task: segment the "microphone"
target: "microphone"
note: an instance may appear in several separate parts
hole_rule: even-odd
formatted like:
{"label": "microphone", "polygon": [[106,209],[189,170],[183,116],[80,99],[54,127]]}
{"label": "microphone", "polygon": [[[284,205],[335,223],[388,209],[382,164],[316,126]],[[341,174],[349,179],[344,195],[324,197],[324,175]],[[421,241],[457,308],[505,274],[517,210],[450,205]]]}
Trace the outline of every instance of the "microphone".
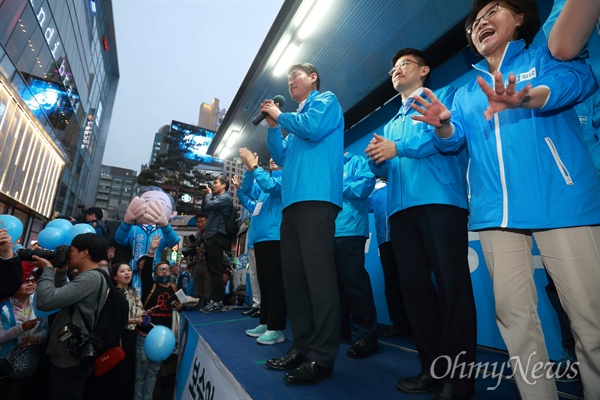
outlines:
{"label": "microphone", "polygon": [[[267,113],[263,112],[260,115],[255,118],[252,122],[254,126],[256,126],[265,119],[268,115]],[[285,98],[281,95],[275,95],[273,99],[274,103],[278,103],[280,108],[281,107],[285,105]]]}

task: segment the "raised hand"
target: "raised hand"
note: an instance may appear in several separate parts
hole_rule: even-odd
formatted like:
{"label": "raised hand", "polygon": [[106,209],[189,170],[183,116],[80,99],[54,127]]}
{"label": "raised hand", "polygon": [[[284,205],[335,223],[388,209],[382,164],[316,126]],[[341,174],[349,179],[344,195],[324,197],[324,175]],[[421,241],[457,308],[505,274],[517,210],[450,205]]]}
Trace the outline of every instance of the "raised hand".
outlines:
{"label": "raised hand", "polygon": [[519,92],[515,91],[516,81],[516,76],[511,73],[508,78],[508,84],[505,88],[501,71],[494,74],[494,89],[480,76],[478,76],[477,81],[481,89],[488,98],[489,105],[484,114],[485,120],[490,120],[494,114],[502,111],[506,109],[515,109],[522,106],[524,101],[526,101],[529,93],[532,88],[532,84],[529,84]]}
{"label": "raised hand", "polygon": [[236,190],[239,190],[241,186],[241,182],[239,176],[237,174],[232,177],[232,183]]}
{"label": "raised hand", "polygon": [[255,165],[258,165],[258,157],[257,153],[252,153],[249,149],[245,148],[240,148],[239,150],[240,156],[242,160],[248,169],[252,169]]}
{"label": "raised hand", "polygon": [[143,216],[146,211],[146,201],[137,196],[131,200],[131,201],[128,207],[123,220],[126,223],[130,224],[134,224],[139,218]]}
{"label": "raised hand", "polygon": [[265,118],[270,128],[275,128],[277,125],[278,116],[282,113],[281,112],[278,106],[278,103],[274,103],[273,100],[265,100],[260,106],[260,112],[265,112],[269,115]]}
{"label": "raised hand", "polygon": [[4,258],[9,259],[13,257],[14,251],[13,253],[12,238],[8,233],[8,229],[0,229],[0,256]]}
{"label": "raised hand", "polygon": [[161,227],[166,227],[168,224],[168,217],[169,216],[165,215],[163,207],[159,200],[155,200],[157,201],[152,201],[147,204],[146,213],[145,211],[144,217],[150,222],[158,225]]}
{"label": "raised hand", "polygon": [[162,236],[160,235],[156,235],[152,237],[150,247],[151,250],[154,251],[158,248],[162,239]]}
{"label": "raised hand", "polygon": [[447,123],[451,116],[451,112],[435,95],[430,89],[424,87],[424,94],[432,101],[430,102],[419,95],[414,96],[415,101],[410,106],[421,115],[410,116],[414,120],[424,122],[434,127],[439,128]]}

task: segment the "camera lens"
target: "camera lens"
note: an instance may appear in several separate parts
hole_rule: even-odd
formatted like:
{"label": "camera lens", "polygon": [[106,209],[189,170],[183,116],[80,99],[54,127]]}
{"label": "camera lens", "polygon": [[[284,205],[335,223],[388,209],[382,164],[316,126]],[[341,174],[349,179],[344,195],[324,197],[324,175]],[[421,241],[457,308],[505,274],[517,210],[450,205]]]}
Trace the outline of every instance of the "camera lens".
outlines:
{"label": "camera lens", "polygon": [[47,260],[51,260],[56,257],[56,251],[51,250],[39,249],[33,249],[21,248],[16,251],[21,260],[26,261],[31,261],[34,259],[31,257],[36,256]]}

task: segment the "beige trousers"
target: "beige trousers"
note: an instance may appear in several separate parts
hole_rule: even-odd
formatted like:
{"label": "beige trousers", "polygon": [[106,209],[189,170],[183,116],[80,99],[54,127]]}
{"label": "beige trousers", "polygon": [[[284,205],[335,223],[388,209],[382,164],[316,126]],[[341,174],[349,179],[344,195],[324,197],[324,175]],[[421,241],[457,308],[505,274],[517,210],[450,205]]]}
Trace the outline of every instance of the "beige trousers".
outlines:
{"label": "beige trousers", "polygon": [[511,358],[511,364],[522,399],[557,399],[557,392],[553,376],[549,372],[549,359],[537,310],[537,294],[533,278],[534,264],[531,252],[533,235],[545,265],[555,284],[563,307],[570,319],[572,332],[576,343],[576,352],[586,399],[600,399],[600,225],[537,231],[523,230],[491,230],[479,232],[482,247],[488,269],[492,279],[496,308],[496,318],[498,326]]}

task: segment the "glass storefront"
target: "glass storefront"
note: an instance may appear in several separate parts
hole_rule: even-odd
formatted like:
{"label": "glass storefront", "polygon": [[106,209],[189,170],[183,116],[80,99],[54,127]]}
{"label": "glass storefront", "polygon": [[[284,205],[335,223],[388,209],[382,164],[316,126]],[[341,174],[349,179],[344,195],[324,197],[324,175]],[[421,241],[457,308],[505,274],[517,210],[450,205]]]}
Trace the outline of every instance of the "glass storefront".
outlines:
{"label": "glass storefront", "polygon": [[[110,115],[118,80],[118,68],[115,43],[111,1],[92,1],[0,0],[0,175],[0,199],[11,214],[20,209],[29,209],[28,218],[32,221],[48,219],[55,213],[66,215],[77,215],[81,206],[93,201],[100,172],[93,169],[91,165],[100,165],[104,150],[105,137],[108,133]],[[28,220],[23,223],[31,228],[33,224]]]}

